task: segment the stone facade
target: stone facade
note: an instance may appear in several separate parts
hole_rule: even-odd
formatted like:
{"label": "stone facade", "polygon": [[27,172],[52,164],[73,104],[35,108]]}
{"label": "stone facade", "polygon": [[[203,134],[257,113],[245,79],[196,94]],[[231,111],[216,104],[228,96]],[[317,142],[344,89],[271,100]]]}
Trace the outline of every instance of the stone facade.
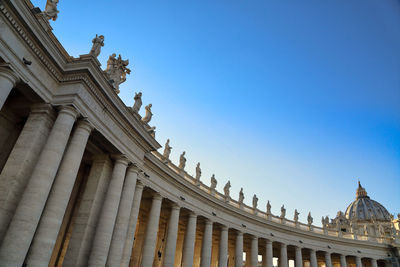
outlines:
{"label": "stone facade", "polygon": [[[272,267],[276,258],[280,267],[287,267],[292,260],[296,267],[310,266],[375,267],[398,266],[400,244],[397,220],[384,222],[384,231],[379,233],[379,222],[364,222],[364,231],[359,230],[342,212],[333,221],[323,217],[323,227],[312,225],[313,219],[310,214],[308,223],[287,219],[284,207],[280,216],[270,214],[270,204],[265,211],[259,209],[258,199],[254,194],[252,207],[243,203],[244,195],[238,202],[229,195],[229,183],[222,194],[214,189],[217,181],[214,175],[210,187],[201,181],[200,163],[194,178],[184,170],[186,159],[183,154],[178,167],[168,159],[171,146],[163,155],[156,151],[162,147],[154,138],[154,127],[149,126],[151,104],[147,106],[147,117],[142,119],[137,113],[142,103],[133,108],[125,106],[118,96],[115,83],[110,82],[110,74],[101,69],[96,57],[101,50],[75,58],[69,56],[52,32],[48,17],[37,11],[29,0],[1,0],[0,5],[0,202],[0,267],[39,266],[203,266],[257,266]],[[55,7],[58,1],[50,1]]]}

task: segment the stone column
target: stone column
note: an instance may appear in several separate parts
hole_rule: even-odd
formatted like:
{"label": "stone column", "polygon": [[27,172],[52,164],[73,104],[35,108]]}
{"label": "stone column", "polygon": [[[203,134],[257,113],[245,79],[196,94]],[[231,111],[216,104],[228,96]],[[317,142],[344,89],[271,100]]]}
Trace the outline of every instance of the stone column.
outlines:
{"label": "stone column", "polygon": [[283,243],[281,243],[280,246],[280,267],[288,267],[287,249],[287,245]]}
{"label": "stone column", "polygon": [[362,267],[362,264],[361,257],[357,256],[355,257],[356,267]]}
{"label": "stone column", "polygon": [[295,249],[295,267],[303,267],[302,250],[302,248],[296,246]]}
{"label": "stone column", "polygon": [[194,249],[196,233],[196,227],[197,215],[192,212],[189,215],[187,227],[184,242],[182,261],[182,267],[193,267]]}
{"label": "stone column", "polygon": [[160,214],[162,201],[162,197],[157,192],[153,197],[151,209],[149,214],[149,218],[147,224],[143,246],[142,255],[141,267],[145,267],[152,266],[154,258],[156,242],[158,231]]}
{"label": "stone column", "polygon": [[91,267],[105,266],[111,241],[116,218],[120,201],[121,193],[127,168],[129,162],[124,155],[115,156],[115,161],[110,182],[96,229],[96,233],[94,238],[91,252],[89,258],[88,266]]}
{"label": "stone column", "polygon": [[107,266],[113,266],[118,265],[121,263],[123,251],[127,234],[129,221],[133,202],[135,187],[139,170],[135,165],[131,165],[128,169],[126,175],[122,193],[116,221],[113,233],[110,249],[107,260]]}
{"label": "stone column", "polygon": [[347,267],[347,265],[346,256],[344,255],[340,255],[340,263],[341,267]]}
{"label": "stone column", "polygon": [[310,249],[310,267],[318,267],[317,259],[316,255],[316,251],[314,249]]}
{"label": "stone column", "polygon": [[332,267],[331,254],[330,252],[325,252],[325,261],[326,267]]}
{"label": "stone column", "polygon": [[19,203],[13,218],[11,222],[0,249],[0,263],[6,266],[22,266],[30,245],[45,204],[62,158],[66,146],[74,123],[78,112],[73,107],[67,106],[63,106],[60,111],[47,140],[40,154],[36,165],[23,195]]}
{"label": "stone column", "polygon": [[39,155],[45,143],[55,119],[56,114],[51,105],[45,104],[33,105],[25,124],[16,142],[0,175],[0,244],[2,240],[20,199],[27,184],[33,169],[37,161]]}
{"label": "stone column", "polygon": [[266,240],[266,267],[273,267],[273,250],[272,241],[270,240]]}
{"label": "stone column", "polygon": [[378,267],[377,260],[375,259],[371,259],[371,267]]}
{"label": "stone column", "polygon": [[13,71],[5,67],[0,67],[0,111],[3,106],[7,98],[11,91],[15,86],[19,79]]}
{"label": "stone column", "polygon": [[104,154],[97,154],[93,159],[90,171],[83,194],[69,242],[68,248],[63,263],[63,267],[86,267],[88,260],[91,246],[93,242],[96,227],[107,190],[112,172],[112,163],[108,155]]}
{"label": "stone column", "polygon": [[221,228],[220,237],[219,256],[218,266],[221,267],[226,267],[228,262],[227,263],[228,257],[228,227],[227,227],[223,225]]}
{"label": "stone column", "polygon": [[28,254],[27,263],[28,266],[48,266],[58,235],[63,219],[75,182],[81,162],[92,127],[87,120],[80,120],[74,132],[65,153],[58,171],[48,199],[32,244]]}
{"label": "stone column", "polygon": [[207,219],[206,218],[205,225],[204,233],[203,237],[201,255],[201,262],[200,267],[209,267],[211,264],[211,259],[212,243],[213,223],[211,220]]}
{"label": "stone column", "polygon": [[164,253],[164,257],[163,266],[165,267],[174,266],[176,248],[177,242],[177,238],[179,222],[180,207],[176,204],[173,204],[171,208],[170,218],[169,219],[168,228]]}
{"label": "stone column", "polygon": [[121,267],[129,267],[129,264],[133,246],[134,240],[134,238],[138,216],[140,208],[141,199],[144,186],[142,184],[139,179],[136,184],[136,185],[133,202],[130,214],[130,217],[128,227],[127,235],[125,241],[122,257],[121,263]]}
{"label": "stone column", "polygon": [[235,253],[235,266],[238,267],[243,267],[243,233],[238,231],[236,236]]}
{"label": "stone column", "polygon": [[[258,238],[256,236],[252,236],[251,243],[251,256],[250,260],[251,264],[251,267],[258,267]],[[246,260],[247,262],[247,259]]]}

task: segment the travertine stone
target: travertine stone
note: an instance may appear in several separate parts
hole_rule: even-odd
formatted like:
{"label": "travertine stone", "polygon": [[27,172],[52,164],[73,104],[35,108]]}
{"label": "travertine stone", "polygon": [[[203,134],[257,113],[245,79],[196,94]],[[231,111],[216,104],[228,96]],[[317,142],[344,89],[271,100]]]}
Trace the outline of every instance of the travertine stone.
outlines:
{"label": "travertine stone", "polygon": [[295,267],[303,267],[302,250],[302,248],[297,246],[296,248],[295,246]]}
{"label": "travertine stone", "polygon": [[211,263],[212,240],[213,227],[213,223],[211,220],[207,219],[205,223],[205,227],[204,232],[202,244],[201,257],[200,267],[209,267]]}
{"label": "travertine stone", "polygon": [[42,212],[59,166],[75,120],[78,113],[75,109],[69,106],[64,106],[61,109],[40,155],[24,193],[20,201],[3,241],[0,251],[0,263],[6,266],[21,266],[26,256]]}
{"label": "travertine stone", "polygon": [[165,267],[174,266],[176,248],[177,242],[178,227],[179,221],[180,208],[177,204],[173,204],[171,208],[170,218],[169,219],[168,226],[168,230],[166,238],[166,243],[165,247],[164,256],[163,266]]}
{"label": "travertine stone", "polygon": [[251,267],[258,267],[258,237],[254,236],[252,236],[251,239],[251,249],[250,262]]}
{"label": "travertine stone", "polygon": [[280,267],[288,267],[288,263],[287,250],[287,245],[283,243],[281,243],[280,246]]}
{"label": "travertine stone", "polygon": [[127,235],[125,241],[122,258],[121,263],[121,267],[128,267],[132,251],[133,244],[137,221],[139,212],[141,199],[143,190],[144,187],[142,183],[138,180],[136,184],[133,201],[132,207],[131,209],[129,222],[128,227]]}
{"label": "travertine stone", "polygon": [[115,161],[112,174],[111,179],[103,205],[98,224],[97,223],[96,231],[89,259],[88,266],[98,267],[99,266],[105,266],[109,250],[118,209],[121,194],[128,163],[129,163],[123,154],[115,157]]}
{"label": "travertine stone", "polygon": [[270,240],[266,240],[266,267],[273,267],[273,250],[272,241]]}
{"label": "travertine stone", "polygon": [[343,267],[347,267],[347,263],[346,256],[344,255],[340,255],[340,266]]}
{"label": "travertine stone", "polygon": [[183,251],[182,262],[182,266],[185,267],[193,267],[194,249],[196,233],[196,229],[197,215],[193,213],[190,213],[189,215],[186,232],[185,235]]}
{"label": "travertine stone", "polygon": [[9,69],[5,67],[0,67],[0,110],[1,110],[9,94],[19,80],[19,79],[14,72]]}
{"label": "travertine stone", "polygon": [[118,209],[118,213],[115,225],[110,248],[109,254],[107,260],[107,266],[112,266],[116,264],[121,262],[123,251],[124,246],[129,224],[130,215],[132,207],[135,188],[136,183],[139,170],[135,165],[131,165],[127,171],[123,189],[120,204]]}
{"label": "travertine stone", "polygon": [[45,266],[49,264],[53,249],[57,239],[58,233],[62,223],[63,219],[75,182],[89,135],[92,130],[92,127],[89,122],[85,120],[79,121],[66,150],[65,154],[63,158],[48,199],[32,244],[28,255],[27,262],[28,266]]}
{"label": "travertine stone", "polygon": [[325,252],[325,263],[326,267],[332,267],[331,253],[329,252]]}
{"label": "travertine stone", "polygon": [[362,267],[361,257],[357,256],[355,257],[356,267]]}
{"label": "travertine stone", "polygon": [[112,163],[108,155],[104,154],[94,156],[91,168],[76,219],[74,225],[66,255],[62,266],[71,267],[83,267],[87,266],[90,250],[94,236],[96,227],[107,190],[112,171]]}
{"label": "travertine stone", "polygon": [[317,261],[316,252],[314,249],[310,249],[310,267],[318,267]]}
{"label": "travertine stone", "polygon": [[238,231],[236,235],[235,248],[235,266],[238,267],[240,266],[241,267],[243,266],[243,233]]}
{"label": "travertine stone", "polygon": [[33,169],[37,161],[38,157],[45,143],[55,119],[55,113],[52,107],[46,104],[34,105],[22,130],[12,150],[0,176],[0,243],[2,240],[9,223],[11,221],[13,214],[27,184]]}
{"label": "travertine stone", "polygon": [[157,239],[159,222],[161,206],[162,202],[162,197],[158,193],[154,193],[153,197],[151,209],[149,215],[149,219],[147,223],[147,229],[146,227],[145,237],[143,245],[141,267],[145,267],[152,266],[153,261],[155,253],[156,239]]}
{"label": "travertine stone", "polygon": [[227,266],[228,260],[228,227],[224,226],[221,227],[220,236],[219,257],[218,265],[219,267],[223,267]]}

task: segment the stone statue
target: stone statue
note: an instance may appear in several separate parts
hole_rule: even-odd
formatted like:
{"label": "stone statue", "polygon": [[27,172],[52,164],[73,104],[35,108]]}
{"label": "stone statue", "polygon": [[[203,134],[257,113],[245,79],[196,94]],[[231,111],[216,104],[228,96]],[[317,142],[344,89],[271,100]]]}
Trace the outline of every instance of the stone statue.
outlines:
{"label": "stone statue", "polygon": [[400,220],[400,213],[398,213],[397,216],[398,220]]}
{"label": "stone statue", "polygon": [[286,208],[285,210],[284,205],[282,205],[281,209],[281,213],[280,218],[283,219],[285,218],[286,212]]}
{"label": "stone statue", "polygon": [[357,235],[356,226],[354,222],[350,222],[350,227],[353,234],[355,237]]}
{"label": "stone statue", "polygon": [[42,13],[47,20],[51,20],[55,21],[57,19],[58,15],[59,12],[57,8],[57,3],[58,5],[59,0],[47,0],[46,7],[45,5],[45,9]]}
{"label": "stone statue", "polygon": [[327,228],[329,225],[329,218],[327,215],[325,218],[325,224]]}
{"label": "stone statue", "polygon": [[211,184],[210,188],[213,190],[215,190],[217,185],[217,181],[214,174],[213,174],[211,178]]}
{"label": "stone statue", "polygon": [[165,144],[163,155],[164,159],[167,160],[168,160],[171,152],[172,148],[169,144],[170,140],[168,138]]}
{"label": "stone statue", "polygon": [[242,187],[239,193],[239,199],[238,200],[239,204],[243,204],[244,198],[243,188]]}
{"label": "stone statue", "polygon": [[325,218],[323,215],[321,220],[322,228],[325,228],[326,226],[325,222]]}
{"label": "stone statue", "polygon": [[115,53],[113,53],[109,58],[107,62],[107,67],[105,71],[105,73],[113,87],[116,93],[119,94],[119,85],[126,81],[126,74],[130,74],[131,70],[127,67],[129,63],[129,60],[122,60],[121,55],[119,55],[117,59]]}
{"label": "stone statue", "polygon": [[184,170],[186,164],[185,151],[180,155],[179,168],[179,169]]}
{"label": "stone statue", "polygon": [[150,104],[145,107],[146,113],[144,117],[142,118],[142,122],[147,123],[149,123],[151,120],[153,115],[151,110],[152,104]]}
{"label": "stone statue", "polygon": [[101,47],[105,46],[104,45],[104,36],[102,35],[98,36],[96,33],[96,36],[92,41],[93,44],[89,54],[95,57],[96,58],[98,57],[101,51]]}
{"label": "stone statue", "polygon": [[297,223],[299,218],[299,214],[301,214],[296,210],[298,209],[295,209],[294,214],[294,222]]}
{"label": "stone statue", "polygon": [[266,206],[266,211],[267,215],[270,215],[271,213],[271,205],[269,199]]}
{"label": "stone statue", "polygon": [[231,185],[229,179],[228,181],[224,187],[224,194],[226,198],[229,198],[230,193],[230,189]]}
{"label": "stone statue", "polygon": [[142,101],[141,96],[142,98],[142,94],[140,91],[139,93],[135,93],[134,101],[135,101],[133,106],[132,109],[133,112],[138,113],[142,105]]}
{"label": "stone statue", "polygon": [[309,212],[307,219],[309,227],[310,226],[311,226],[313,222],[313,219],[311,215],[311,212]]}
{"label": "stone statue", "polygon": [[196,173],[195,178],[198,183],[199,181],[201,176],[201,172],[200,163],[198,163],[196,167]]}
{"label": "stone statue", "polygon": [[258,199],[256,195],[257,194],[254,194],[252,202],[253,208],[255,211],[257,209],[258,203]]}
{"label": "stone statue", "polygon": [[385,236],[385,230],[382,224],[380,224],[379,227],[379,233],[381,237]]}

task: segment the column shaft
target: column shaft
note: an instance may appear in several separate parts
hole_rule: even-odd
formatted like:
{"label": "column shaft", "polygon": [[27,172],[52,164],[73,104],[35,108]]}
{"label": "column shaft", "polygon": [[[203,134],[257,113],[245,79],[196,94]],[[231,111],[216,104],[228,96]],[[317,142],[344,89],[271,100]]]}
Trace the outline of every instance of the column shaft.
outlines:
{"label": "column shaft", "polygon": [[128,160],[123,155],[116,157],[110,182],[97,226],[92,248],[89,259],[88,266],[92,267],[105,266],[111,241],[116,218],[120,201],[121,193],[127,168]]}
{"label": "column shaft", "polygon": [[325,252],[325,261],[326,267],[332,267],[331,254],[330,252]]}
{"label": "column shaft", "polygon": [[201,257],[201,262],[200,266],[203,267],[209,267],[211,263],[212,240],[213,227],[213,223],[211,220],[207,219],[205,223],[205,227],[204,232],[202,244]]}
{"label": "column shaft", "polygon": [[243,233],[241,232],[237,232],[236,238],[235,251],[235,266],[238,267],[242,267],[243,265]]}
{"label": "column shaft", "polygon": [[317,259],[316,255],[316,251],[312,249],[310,249],[310,267],[318,267]]}
{"label": "column shaft", "polygon": [[163,265],[165,267],[174,266],[176,248],[177,242],[177,238],[179,222],[180,207],[178,205],[174,204],[171,208],[171,212],[168,224],[168,227],[166,243],[164,254],[164,258]]}
{"label": "column shaft", "polygon": [[358,256],[356,256],[356,267],[362,267],[362,262],[360,257]]}
{"label": "column shaft", "polygon": [[295,267],[303,267],[302,251],[301,247],[296,247],[295,250]]}
{"label": "column shaft", "polygon": [[143,246],[142,256],[141,267],[145,267],[152,266],[154,258],[155,252],[156,241],[158,232],[159,221],[162,201],[162,197],[158,194],[153,195],[153,199],[146,230],[145,235]]}
{"label": "column shaft", "polygon": [[272,241],[268,240],[266,240],[266,267],[273,267],[273,250]]}
{"label": "column shaft", "polygon": [[128,229],[129,224],[130,214],[132,207],[133,200],[136,182],[139,169],[133,165],[128,168],[122,192],[120,204],[118,209],[118,213],[115,225],[110,248],[109,254],[107,260],[107,266],[114,266],[121,263],[122,256]]}
{"label": "column shaft", "polygon": [[377,260],[375,259],[371,259],[371,267],[378,267]]}
{"label": "column shaft", "polygon": [[341,267],[347,267],[347,265],[346,256],[344,255],[340,255],[340,263]]}
{"label": "column shaft", "polygon": [[57,174],[48,199],[32,244],[28,255],[27,262],[28,266],[44,266],[48,265],[52,254],[63,219],[75,182],[89,135],[92,129],[90,125],[86,120],[82,120],[78,124],[69,143]]}
{"label": "column shaft", "polygon": [[182,267],[192,267],[193,265],[194,249],[196,233],[196,227],[197,215],[193,213],[190,213],[188,220],[188,222],[184,240],[183,254],[182,257]]}
{"label": "column shaft", "polygon": [[129,264],[132,252],[133,245],[134,241],[136,226],[137,223],[140,206],[143,189],[144,187],[142,183],[138,180],[136,184],[135,190],[132,207],[131,209],[129,222],[128,227],[127,235],[125,241],[122,257],[121,263],[121,267],[129,267]]}
{"label": "column shaft", "polygon": [[0,263],[6,266],[22,266],[30,245],[45,204],[62,158],[66,146],[74,123],[77,115],[76,109],[66,106],[61,109],[40,155],[24,193],[19,203],[13,218],[11,222],[0,249]]}
{"label": "column shaft", "polygon": [[3,238],[17,206],[19,201],[28,182],[33,169],[37,161],[39,155],[45,143],[55,119],[55,113],[52,107],[47,104],[42,104],[38,105],[34,105],[14,146],[2,171],[0,177],[0,244]]}
{"label": "column shaft", "polygon": [[283,243],[281,243],[280,246],[280,265],[281,263],[280,267],[288,267],[287,249],[287,245]]}
{"label": "column shaft", "polygon": [[254,236],[253,235],[251,242],[251,256],[250,260],[251,264],[251,267],[258,267],[258,238]]}
{"label": "column shaft", "polygon": [[11,91],[19,80],[15,73],[7,68],[3,67],[0,67],[0,111],[3,106],[7,98]]}
{"label": "column shaft", "polygon": [[228,257],[228,229],[226,226],[222,226],[221,229],[220,237],[219,256],[218,266],[221,267],[226,267],[228,262],[227,263]]}

